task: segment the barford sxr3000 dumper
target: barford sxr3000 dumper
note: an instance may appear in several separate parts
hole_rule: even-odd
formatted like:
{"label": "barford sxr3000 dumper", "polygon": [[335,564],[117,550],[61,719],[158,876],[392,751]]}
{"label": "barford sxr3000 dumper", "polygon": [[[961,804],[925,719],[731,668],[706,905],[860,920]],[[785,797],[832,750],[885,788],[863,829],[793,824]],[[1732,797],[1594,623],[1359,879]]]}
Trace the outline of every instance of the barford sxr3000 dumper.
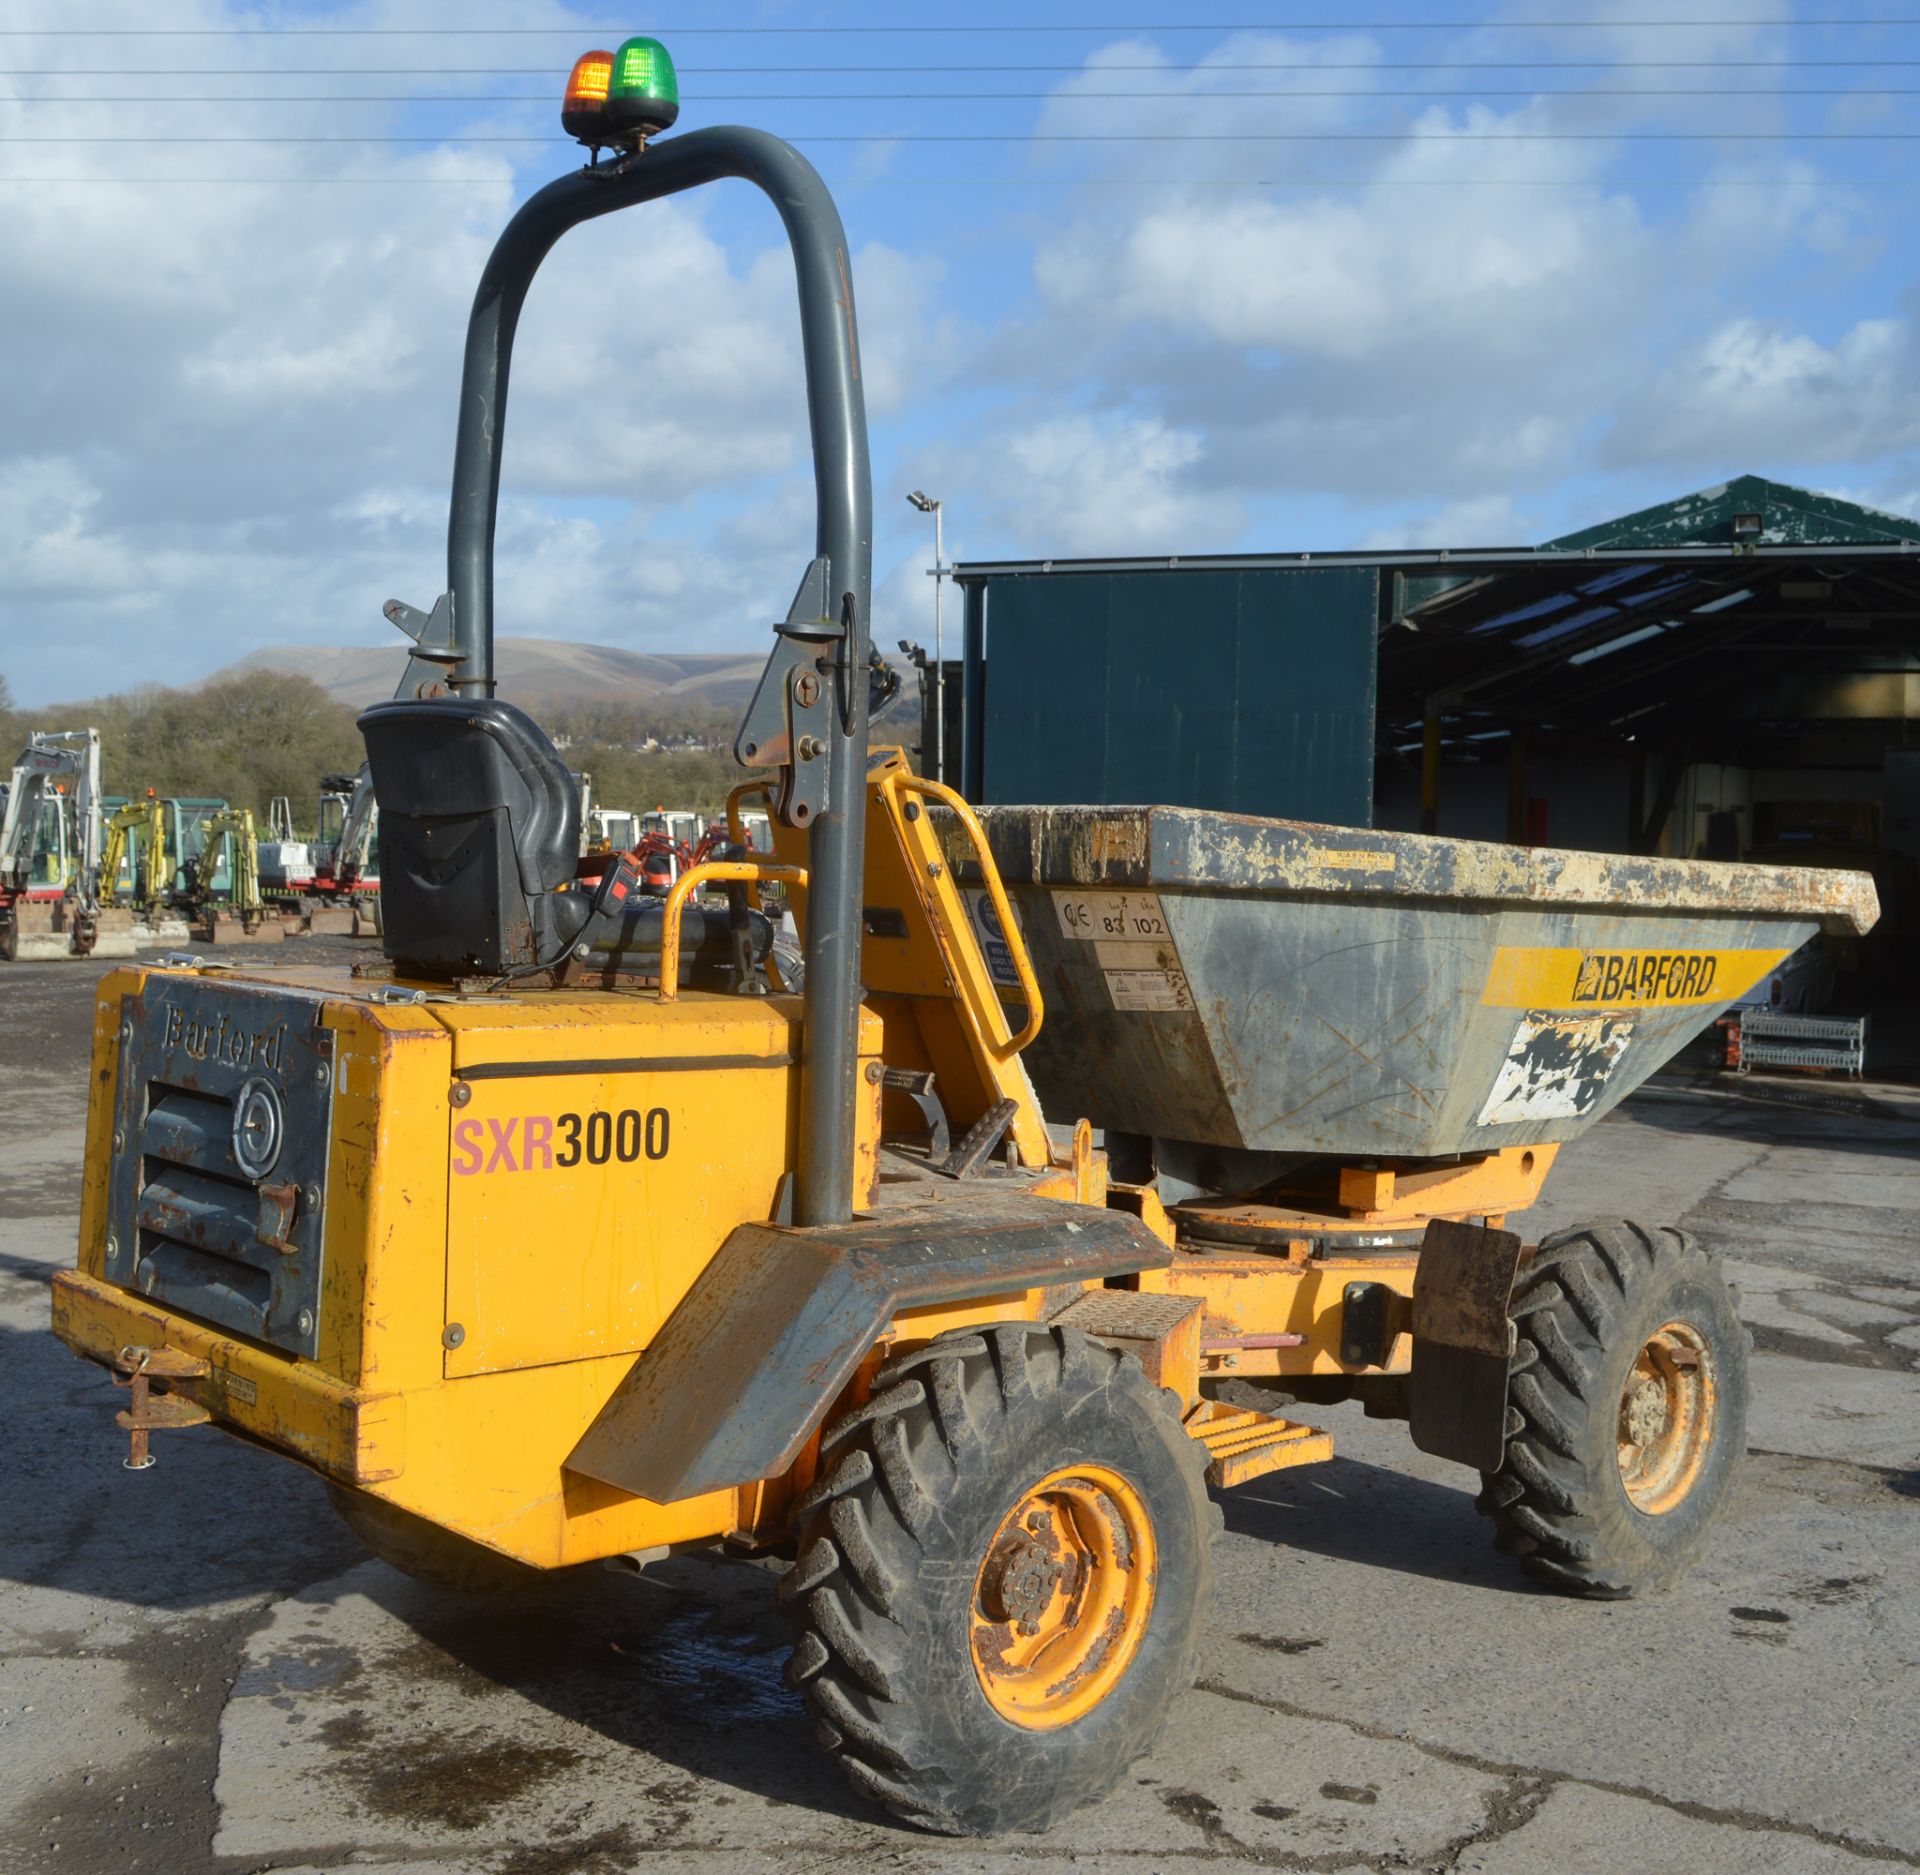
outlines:
{"label": "barford sxr3000 dumper", "polygon": [[[127,1379],[134,1466],[157,1429],[211,1421],[315,1469],[375,1553],[452,1589],[501,1587],[594,1559],[731,1543],[785,1556],[792,1681],[855,1787],[903,1817],[941,1831],[1035,1830],[1108,1791],[1150,1744],[1196,1668],[1218,1515],[1208,1491],[1330,1455],[1330,1437],[1279,1407],[1356,1396],[1483,1475],[1482,1506],[1527,1567],[1572,1591],[1617,1596],[1665,1584],[1699,1552],[1743,1445],[1748,1343],[1715,1263],[1674,1228],[1603,1220],[1527,1249],[1503,1222],[1535,1197],[1556,1151],[1813,930],[1866,928],[1872,887],[1854,876],[1596,858],[1158,810],[972,810],[891,752],[868,755],[870,485],[851,278],[840,218],[814,170],[771,136],[721,127],[648,143],[676,114],[664,52],[635,40],[577,69],[568,126],[614,154],[537,192],[507,226],[479,285],[463,370],[445,597],[428,613],[388,608],[415,641],[400,695],[361,717],[381,822],[384,967],[126,967],[99,985],[79,1266],[55,1284],[56,1332]],[[542,256],[574,224],[726,176],[761,187],[783,217],[797,267],[818,504],[816,545],[736,744],[776,822],[778,854],[704,863],[652,898],[628,855],[579,856],[578,795],[549,738],[493,689],[491,549],[514,322]],[[782,987],[757,889],[779,879],[804,929],[804,994]]]}

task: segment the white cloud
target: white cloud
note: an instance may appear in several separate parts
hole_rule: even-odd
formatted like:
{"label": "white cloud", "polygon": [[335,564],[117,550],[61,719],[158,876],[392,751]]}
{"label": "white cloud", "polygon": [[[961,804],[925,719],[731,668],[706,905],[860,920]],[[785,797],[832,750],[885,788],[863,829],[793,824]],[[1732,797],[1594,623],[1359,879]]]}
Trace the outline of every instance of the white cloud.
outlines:
{"label": "white cloud", "polygon": [[[1661,146],[1657,164],[1624,139],[1653,130],[1767,129],[1791,120],[1761,61],[1790,54],[1784,0],[1765,0],[1747,21],[1652,30],[1639,0],[1546,9],[1587,28],[1468,34],[1452,43],[1462,59],[1575,56],[1631,62],[1591,81],[1557,71],[1539,95],[1471,103],[1390,94],[1463,81],[1394,71],[1368,39],[1244,39],[1285,75],[1181,71],[1145,40],[1110,48],[1057,91],[1045,127],[1078,133],[1138,120],[1092,91],[1159,90],[1148,129],[1200,133],[1201,144],[1073,151],[1049,159],[1095,182],[1034,239],[1034,299],[983,354],[988,369],[1019,385],[1022,426],[1068,410],[1113,427],[1149,420],[1199,445],[1179,468],[1183,496],[1212,491],[1235,513],[1266,512],[1296,496],[1326,497],[1362,514],[1386,504],[1429,519],[1379,526],[1369,538],[1509,537],[1552,485],[1591,467],[1693,475],[1703,459],[1720,472],[1909,447],[1908,394],[1869,420],[1865,404],[1900,387],[1906,343],[1875,321],[1828,345],[1776,314],[1764,339],[1738,329],[1754,305],[1791,306],[1815,277],[1836,289],[1876,259],[1873,216],[1820,162],[1763,146]],[[1220,142],[1217,132],[1297,124],[1331,134],[1320,143]],[[1696,98],[1716,64],[1745,74],[1739,99]],[[1111,177],[1157,170],[1194,180],[1148,191],[1112,188]],[[1240,86],[1316,92],[1285,106],[1215,95]],[[1002,455],[984,434],[971,456],[983,489]],[[1651,59],[1701,60],[1705,71],[1646,67]]]}
{"label": "white cloud", "polygon": [[997,516],[1006,532],[1032,552],[1075,555],[1200,551],[1231,538],[1236,520],[1209,493],[1186,485],[1185,474],[1202,455],[1202,438],[1152,418],[1101,419],[1066,414],[1018,429],[1005,438]]}
{"label": "white cloud", "polygon": [[1802,332],[1749,317],[1728,320],[1675,360],[1646,391],[1628,402],[1606,445],[1609,461],[1842,463],[1864,461],[1920,446],[1920,343],[1905,316],[1861,320],[1828,345]]}
{"label": "white cloud", "polygon": [[[1065,194],[848,191],[868,406],[876,426],[880,638],[930,637],[927,524],[900,500],[916,484],[946,496],[949,556],[1174,553],[1348,540],[1266,534],[1296,511],[1347,515],[1370,543],[1522,539],[1586,468],[1648,489],[1809,463],[1859,487],[1915,487],[1917,346],[1864,195],[1835,186],[1836,156],[1541,140],[1536,134],[1791,122],[1763,75],[1752,99],[1685,99],[1684,73],[1633,75],[1639,97],[1399,98],[1388,93],[1462,82],[1387,69],[1407,48],[1354,33],[1227,35],[1189,67],[1145,37],[1108,44],[1034,113],[1041,134],[1142,139],[1034,145],[1031,174],[1065,179]],[[245,181],[0,187],[0,313],[12,357],[0,426],[0,666],[25,696],[72,695],[123,680],[195,676],[262,642],[384,637],[378,601],[439,591],[461,342],[475,280],[516,193],[509,146],[460,145],[452,133],[529,128],[509,107],[436,108],[446,146],[180,146],[151,140],[186,128],[271,136],[323,121],[264,104],[196,112],[141,104],[118,113],[111,143],[0,147],[0,171],[82,177],[236,175]],[[751,646],[785,603],[813,542],[813,518],[791,265],[770,219],[746,222],[708,191],[585,227],[557,247],[529,302],[516,355],[498,554],[500,628],[665,648]],[[1784,0],[1753,0],[1765,24],[1650,29],[1645,0],[1509,0],[1514,18],[1555,11],[1602,25],[1441,37],[1432,57],[1740,60],[1791,55]],[[539,27],[573,18],[552,0],[365,0],[328,23]],[[409,130],[397,106],[333,111],[328,132]],[[0,99],[0,135],[46,134],[53,107]],[[239,39],[208,63],[288,64],[288,40]],[[169,24],[231,25],[252,16],[205,0],[170,0]],[[904,147],[872,145],[845,165],[868,178],[916,160]],[[57,0],[17,0],[9,24],[58,26]],[[1380,141],[1231,141],[1279,127]],[[392,90],[477,88],[455,77]]]}
{"label": "white cloud", "polygon": [[[475,282],[514,197],[511,163],[485,147],[141,146],[182,127],[227,136],[413,129],[397,107],[340,107],[318,117],[252,103],[217,112],[128,105],[110,143],[11,152],[14,172],[79,177],[64,185],[0,187],[0,314],[13,360],[0,436],[0,664],[23,697],[71,696],[133,680],[187,681],[265,642],[384,638],[378,603],[395,594],[426,605],[440,589],[461,349]],[[498,554],[499,628],[685,649],[758,643],[813,545],[810,499],[791,538],[724,536],[745,502],[809,468],[792,266],[771,215],[751,246],[715,233],[707,191],[587,225],[556,247],[531,294],[516,346]],[[869,404],[884,415],[936,380],[928,343],[939,263],[870,243],[853,256],[863,292]],[[208,64],[358,63],[354,43],[216,39]],[[497,16],[518,28],[567,14],[500,4],[434,9],[471,27]],[[433,126],[526,131],[529,122],[494,108],[483,117],[436,111]],[[1,99],[0,132],[28,136],[61,119]],[[338,14],[338,23],[426,25],[419,9],[374,6]],[[329,90],[246,76],[179,89]],[[234,16],[188,0],[169,23],[223,25]],[[418,77],[364,89],[432,90]]]}
{"label": "white cloud", "polygon": [[1497,331],[1520,332],[1529,352],[1595,327],[1642,263],[1645,244],[1630,203],[1593,196],[1567,203],[1522,197],[1497,218],[1472,201],[1398,191],[1388,182],[1349,201],[1186,200],[1148,209],[1115,241],[1096,224],[1076,229],[1069,245],[1043,253],[1036,270],[1042,294],[1062,318],[1168,325],[1244,348],[1351,363],[1444,343],[1485,345]]}
{"label": "white cloud", "polygon": [[1384,551],[1431,547],[1494,547],[1524,544],[1538,533],[1507,495],[1488,495],[1447,504],[1405,520],[1370,530],[1357,545],[1363,550]]}

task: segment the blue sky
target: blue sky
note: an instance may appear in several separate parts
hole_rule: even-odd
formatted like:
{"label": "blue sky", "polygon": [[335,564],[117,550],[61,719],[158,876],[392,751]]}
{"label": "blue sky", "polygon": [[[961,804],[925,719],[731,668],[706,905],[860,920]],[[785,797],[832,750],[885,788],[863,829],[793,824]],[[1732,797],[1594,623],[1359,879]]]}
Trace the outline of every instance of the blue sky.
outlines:
{"label": "blue sky", "polygon": [[[1920,28],[1873,4],[1825,26],[1770,0],[1206,8],[1243,28],[1181,28],[1184,7],[979,5],[944,14],[860,4],[687,6],[633,21],[539,1],[268,8],[15,0],[0,47],[0,313],[10,339],[0,380],[0,670],[31,705],[147,682],[188,682],[267,642],[383,642],[380,602],[439,592],[460,334],[484,252],[516,201],[576,159],[557,131],[558,91],[576,53],[657,30],[681,64],[684,127],[737,120],[793,137],[835,185],[855,252],[875,444],[877,639],[927,635],[929,526],[902,499],[916,485],[943,496],[957,557],[1525,542],[1751,470],[1914,513],[1920,492],[1912,214]],[[518,347],[500,546],[500,630],[671,651],[757,647],[809,553],[811,528],[790,276],[771,209],[742,186],[626,214],[572,235],[543,272]]]}

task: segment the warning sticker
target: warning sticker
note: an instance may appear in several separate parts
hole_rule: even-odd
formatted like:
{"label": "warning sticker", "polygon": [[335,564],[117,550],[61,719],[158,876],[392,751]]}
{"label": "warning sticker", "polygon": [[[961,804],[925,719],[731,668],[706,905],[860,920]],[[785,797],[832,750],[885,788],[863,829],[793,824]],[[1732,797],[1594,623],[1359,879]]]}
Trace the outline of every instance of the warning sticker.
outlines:
{"label": "warning sticker", "polygon": [[[1008,938],[990,894],[983,888],[972,888],[965,891],[974,932],[986,961],[992,981],[1002,987],[1019,987],[1019,977]],[[1019,913],[1014,909],[1016,931],[1019,925]]]}
{"label": "warning sticker", "polygon": [[1069,939],[1090,941],[1105,940],[1170,942],[1170,935],[1158,895],[1150,892],[1070,892],[1057,890],[1051,893],[1063,936]]}
{"label": "warning sticker", "polygon": [[1613,1070],[1629,1044],[1634,1024],[1630,1018],[1610,1015],[1571,1017],[1533,1010],[1518,1023],[1507,1054],[1478,1120],[1484,1125],[1576,1118],[1590,1111],[1599,1100]]}
{"label": "warning sticker", "polygon": [[1112,1005],[1120,1010],[1181,1011],[1194,1008],[1193,994],[1172,942],[1115,941],[1103,939],[1094,941],[1093,954],[1105,980]]}
{"label": "warning sticker", "polygon": [[1103,972],[1113,1006],[1122,1011],[1189,1011],[1195,1006],[1184,971],[1174,968],[1125,969],[1106,968]]}

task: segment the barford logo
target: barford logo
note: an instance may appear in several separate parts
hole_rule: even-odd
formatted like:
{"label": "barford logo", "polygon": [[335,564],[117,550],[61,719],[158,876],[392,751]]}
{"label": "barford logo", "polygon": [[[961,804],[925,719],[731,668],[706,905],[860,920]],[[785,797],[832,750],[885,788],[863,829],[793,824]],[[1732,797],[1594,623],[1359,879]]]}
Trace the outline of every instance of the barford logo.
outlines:
{"label": "barford logo", "polygon": [[1712,990],[1719,959],[1712,953],[1609,952],[1587,954],[1581,958],[1572,995],[1573,1003],[1648,1003],[1697,1001]]}
{"label": "barford logo", "polygon": [[277,1075],[284,1073],[284,1053],[287,1025],[283,1022],[258,1031],[242,1026],[223,1013],[217,1021],[196,1021],[178,1008],[167,1009],[163,1047],[170,1053],[178,1050],[194,1061],[210,1061],[236,1068],[265,1069]]}

